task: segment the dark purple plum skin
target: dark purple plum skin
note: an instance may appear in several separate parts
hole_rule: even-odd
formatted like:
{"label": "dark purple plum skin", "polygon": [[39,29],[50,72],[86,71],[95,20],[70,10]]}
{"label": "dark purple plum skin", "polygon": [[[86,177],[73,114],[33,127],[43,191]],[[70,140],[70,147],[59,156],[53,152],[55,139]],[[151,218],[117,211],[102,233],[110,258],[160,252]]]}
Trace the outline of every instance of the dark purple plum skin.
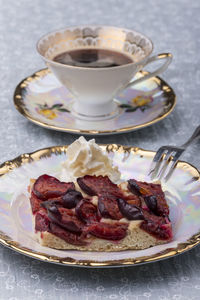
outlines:
{"label": "dark purple plum skin", "polygon": [[77,182],[80,187],[87,195],[94,196],[96,195],[95,191],[93,191],[90,187],[85,184],[82,177],[81,177],[77,179]]}
{"label": "dark purple plum skin", "polygon": [[128,187],[130,191],[134,194],[138,196],[141,196],[142,195],[140,191],[140,188],[136,181],[134,179],[130,179],[129,181],[128,179]]}
{"label": "dark purple plum skin", "polygon": [[66,194],[62,196],[62,200],[63,204],[64,207],[69,209],[74,208],[75,208],[78,203],[82,198],[83,200],[83,198],[82,194],[78,191],[71,189],[69,189]]}
{"label": "dark purple plum skin", "polygon": [[127,203],[124,199],[118,198],[118,203],[119,209],[124,217],[125,217],[129,220],[144,220],[144,217],[141,209],[138,207],[134,205],[130,204]]}
{"label": "dark purple plum skin", "polygon": [[145,196],[144,199],[145,202],[150,211],[151,211],[156,214],[157,214],[157,200],[156,196],[152,195],[148,196]]}

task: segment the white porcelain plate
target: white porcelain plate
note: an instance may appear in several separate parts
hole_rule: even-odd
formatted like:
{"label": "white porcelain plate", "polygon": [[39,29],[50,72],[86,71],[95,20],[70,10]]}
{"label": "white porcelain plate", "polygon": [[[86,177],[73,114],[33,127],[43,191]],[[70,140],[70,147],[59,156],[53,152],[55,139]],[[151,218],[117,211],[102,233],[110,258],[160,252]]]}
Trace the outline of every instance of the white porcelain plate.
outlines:
{"label": "white porcelain plate", "polygon": [[[21,253],[40,260],[65,265],[98,267],[135,265],[158,260],[174,256],[192,248],[200,242],[200,175],[197,169],[185,162],[179,162],[176,169],[168,183],[163,186],[167,200],[170,206],[170,217],[172,222],[174,237],[172,242],[142,250],[132,250],[116,252],[98,252],[76,251],[69,250],[63,251],[40,246],[34,239],[30,208],[27,190],[30,178],[35,178],[44,173],[59,177],[61,169],[61,163],[67,159],[66,154],[67,146],[59,146],[40,150],[30,154],[24,154],[11,161],[6,162],[0,166],[0,242],[4,245]],[[122,174],[122,179],[135,178],[139,180],[148,180],[147,174],[154,152],[144,150],[137,148],[125,147],[111,144],[106,146],[101,146],[113,160],[115,165],[117,165]]]}
{"label": "white porcelain plate", "polygon": [[[77,119],[70,111],[72,102],[74,101],[73,97],[70,93],[56,78],[48,69],[43,69],[24,79],[16,88],[14,96],[14,100],[15,106],[20,113],[28,119],[36,124],[50,129],[84,135],[102,135],[126,132],[131,131],[148,126],[157,122],[169,115],[175,107],[176,101],[175,93],[169,85],[159,77],[154,77],[130,88],[123,91],[115,100],[119,107],[119,114],[115,117],[111,119],[102,121],[88,121]],[[136,74],[135,78],[139,78],[148,73],[141,71]]]}

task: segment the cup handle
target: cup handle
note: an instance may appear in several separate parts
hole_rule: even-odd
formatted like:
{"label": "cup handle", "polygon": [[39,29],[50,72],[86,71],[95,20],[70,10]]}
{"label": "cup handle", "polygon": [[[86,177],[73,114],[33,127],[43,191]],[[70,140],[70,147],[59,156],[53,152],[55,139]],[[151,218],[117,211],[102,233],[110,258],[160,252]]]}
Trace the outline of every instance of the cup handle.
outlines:
{"label": "cup handle", "polygon": [[153,62],[156,61],[160,60],[164,60],[164,64],[160,67],[154,71],[146,75],[127,84],[125,88],[127,88],[131,86],[139,83],[152,77],[156,76],[161,73],[165,71],[170,63],[171,63],[173,57],[171,53],[163,53],[156,55],[149,58],[147,60],[143,65],[142,68],[148,64]]}

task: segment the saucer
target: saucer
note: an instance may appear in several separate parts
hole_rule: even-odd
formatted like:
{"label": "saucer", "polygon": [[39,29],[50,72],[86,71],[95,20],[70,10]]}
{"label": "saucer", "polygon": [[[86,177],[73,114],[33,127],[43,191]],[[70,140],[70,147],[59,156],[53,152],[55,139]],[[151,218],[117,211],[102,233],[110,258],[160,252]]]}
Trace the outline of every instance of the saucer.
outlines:
{"label": "saucer", "polygon": [[[163,80],[159,77],[154,77],[125,90],[115,98],[115,102],[118,106],[119,114],[110,119],[102,121],[88,121],[79,119],[71,112],[71,108],[74,98],[68,90],[60,83],[49,69],[43,69],[21,81],[16,88],[14,95],[14,102],[17,109],[23,116],[34,123],[43,127],[55,130],[84,135],[103,135],[127,132],[142,128],[153,124],[167,117],[174,109],[176,102],[176,96],[172,88]],[[149,73],[144,71],[139,71],[133,79],[139,78]]]}

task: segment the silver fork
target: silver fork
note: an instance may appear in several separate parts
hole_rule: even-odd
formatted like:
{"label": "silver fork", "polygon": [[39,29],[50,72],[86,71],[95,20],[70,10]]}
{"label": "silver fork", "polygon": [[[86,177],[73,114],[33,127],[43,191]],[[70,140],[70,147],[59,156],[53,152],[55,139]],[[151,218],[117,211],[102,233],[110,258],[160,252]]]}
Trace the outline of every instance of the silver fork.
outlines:
{"label": "silver fork", "polygon": [[200,136],[200,124],[195,130],[193,134],[186,143],[179,147],[173,146],[163,146],[159,148],[154,157],[150,168],[149,174],[152,180],[156,178],[160,180],[160,179],[164,179],[166,181],[169,179],[173,172],[179,159],[182,154],[186,149],[196,138]]}

